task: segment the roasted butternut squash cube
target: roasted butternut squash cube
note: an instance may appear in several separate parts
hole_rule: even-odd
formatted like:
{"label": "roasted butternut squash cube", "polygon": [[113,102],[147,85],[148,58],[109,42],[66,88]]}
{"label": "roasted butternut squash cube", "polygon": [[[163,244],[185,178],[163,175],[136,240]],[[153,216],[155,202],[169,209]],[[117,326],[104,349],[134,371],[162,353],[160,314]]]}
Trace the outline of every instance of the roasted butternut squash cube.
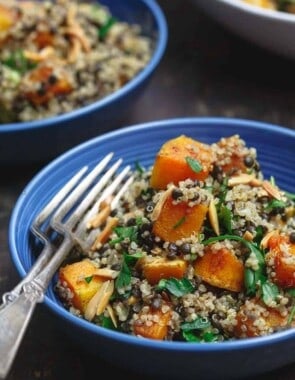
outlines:
{"label": "roasted butternut squash cube", "polygon": [[224,248],[214,251],[208,246],[205,250],[205,254],[196,260],[194,269],[196,275],[200,276],[202,280],[213,286],[220,288],[229,290],[234,292],[238,292],[242,291],[244,282],[244,264],[237,258],[233,252],[228,249]]}
{"label": "roasted butternut squash cube", "polygon": [[153,285],[158,283],[161,279],[165,279],[174,278],[180,279],[184,277],[187,266],[187,262],[181,259],[169,260],[162,258],[157,258],[147,261],[143,260],[141,264],[143,275],[149,283]]}
{"label": "roasted butternut squash cube", "polygon": [[68,75],[66,72],[60,72],[58,78],[54,73],[53,67],[42,65],[31,71],[24,77],[22,85],[23,89],[24,95],[29,101],[35,105],[43,105],[49,102],[53,97],[64,95],[72,92],[73,88]]}
{"label": "roasted butternut squash cube", "polygon": [[0,31],[5,31],[9,29],[15,22],[17,17],[16,14],[16,12],[11,8],[3,6],[5,5],[0,5]]}
{"label": "roasted butternut squash cube", "polygon": [[[230,174],[241,172],[243,173],[247,171],[247,168],[244,162],[245,158],[245,154],[244,145],[241,139],[236,135],[228,137],[225,137],[216,143],[220,148],[225,150],[225,157],[223,152],[221,157],[217,150],[216,160],[217,160],[216,164],[222,168],[223,172]],[[224,160],[227,162],[223,164],[219,163]]]}
{"label": "roasted butternut squash cube", "polygon": [[[287,324],[287,317],[280,314],[279,310],[269,307],[264,304],[258,298],[254,298],[247,301],[241,307],[237,314],[236,320],[237,322],[234,328],[234,335],[239,338],[253,337],[257,337],[263,335],[269,334],[274,330],[278,330],[285,327]],[[295,321],[293,321],[292,326],[295,327]]]}
{"label": "roasted butternut squash cube", "polygon": [[270,237],[267,244],[269,250],[265,256],[267,265],[273,267],[274,277],[272,277],[272,281],[282,288],[295,288],[295,244],[290,242],[289,236],[277,233]]}
{"label": "roasted butternut squash cube", "polygon": [[[157,155],[154,163],[150,181],[151,187],[158,189],[165,189],[168,184],[172,183],[176,184],[180,181],[190,178],[194,180],[204,180],[208,175],[211,168],[213,156],[210,146],[183,135],[165,142]],[[197,172],[193,170],[187,161],[187,157],[196,160],[201,166],[201,170]]]}
{"label": "roasted butternut squash cube", "polygon": [[188,206],[187,202],[182,202],[175,205],[171,196],[169,196],[164,203],[158,217],[154,222],[153,227],[153,233],[165,241],[174,242],[179,239],[189,237],[198,234],[204,222],[208,210],[208,206],[203,204],[199,204],[192,207]]}
{"label": "roasted butternut squash cube", "polygon": [[98,268],[87,259],[67,265],[59,269],[59,279],[61,283],[66,285],[73,293],[73,297],[71,301],[74,307],[78,309],[82,312],[84,312],[87,305],[91,298],[95,295],[102,285],[104,280],[94,275]]}
{"label": "roasted butternut squash cube", "polygon": [[[157,310],[153,310],[149,309],[148,313],[144,312],[139,313],[139,319],[135,321],[133,328],[135,334],[143,337],[152,339],[157,340],[163,340],[167,336],[168,330],[169,321],[171,320],[171,316],[172,314],[170,308],[165,312],[162,311],[162,309]],[[146,313],[147,318],[140,319]]]}

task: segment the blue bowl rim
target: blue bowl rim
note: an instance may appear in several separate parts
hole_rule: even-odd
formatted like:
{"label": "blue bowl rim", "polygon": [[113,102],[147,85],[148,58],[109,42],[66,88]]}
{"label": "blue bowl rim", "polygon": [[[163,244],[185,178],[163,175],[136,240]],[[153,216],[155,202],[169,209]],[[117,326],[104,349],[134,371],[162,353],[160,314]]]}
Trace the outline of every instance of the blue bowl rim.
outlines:
{"label": "blue bowl rim", "polygon": [[[238,126],[248,130],[257,130],[282,134],[287,137],[295,140],[295,131],[288,128],[266,122],[262,122],[249,119],[220,117],[184,117],[158,120],[127,126],[119,130],[111,131],[80,144],[64,153],[45,166],[41,171],[34,176],[22,192],[16,202],[10,218],[9,227],[9,245],[12,260],[19,274],[23,277],[26,273],[19,257],[15,244],[15,226],[17,225],[18,215],[25,202],[26,197],[42,177],[46,176],[56,165],[60,165],[64,161],[93,145],[98,145],[110,139],[118,137],[122,134],[131,133],[148,129],[154,129],[180,125],[191,124],[204,128],[208,125],[212,125],[216,124],[234,127]],[[198,343],[172,342],[143,339],[116,331],[107,329],[97,326],[92,323],[72,315],[69,311],[54,302],[45,294],[44,303],[53,314],[58,315],[62,319],[73,326],[82,328],[91,333],[100,335],[107,339],[111,339],[125,344],[160,350],[189,352],[208,353],[229,352],[227,351],[239,350],[243,351],[280,343],[295,338],[295,329],[289,329],[266,336],[255,338],[248,338],[241,340],[212,343]]]}
{"label": "blue bowl rim", "polygon": [[167,45],[168,37],[168,25],[164,13],[156,0],[138,0],[145,4],[153,16],[157,25],[158,37],[157,43],[151,59],[142,71],[121,88],[114,92],[97,101],[73,111],[39,120],[24,122],[1,124],[0,127],[0,133],[7,133],[22,132],[33,129],[49,127],[53,125],[69,121],[76,118],[82,117],[93,111],[100,109],[126,96],[135,89],[147,78],[151,75],[159,63],[164,54]]}

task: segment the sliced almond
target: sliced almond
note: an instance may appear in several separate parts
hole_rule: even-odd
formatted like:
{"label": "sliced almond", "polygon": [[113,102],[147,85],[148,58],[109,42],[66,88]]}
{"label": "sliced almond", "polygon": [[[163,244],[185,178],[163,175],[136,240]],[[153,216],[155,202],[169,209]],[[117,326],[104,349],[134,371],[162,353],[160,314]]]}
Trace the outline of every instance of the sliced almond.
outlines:
{"label": "sliced almond", "polygon": [[96,250],[100,248],[107,240],[113,231],[114,227],[118,224],[119,219],[114,217],[110,218],[109,218],[104,228],[99,234],[91,248],[91,250],[95,251]]}
{"label": "sliced almond", "polygon": [[95,275],[101,277],[109,279],[114,279],[118,276],[119,272],[108,268],[99,268],[93,273],[94,277]]}
{"label": "sliced almond", "polygon": [[281,200],[282,198],[281,194],[278,189],[274,186],[268,181],[263,181],[262,185],[263,187],[267,192],[270,195],[274,198],[278,200]]}
{"label": "sliced almond", "polygon": [[151,215],[151,219],[152,221],[156,221],[158,218],[160,214],[164,204],[167,199],[171,194],[175,186],[170,186],[166,191],[161,194],[160,198],[155,207]]}
{"label": "sliced almond", "polygon": [[117,320],[113,309],[109,303],[106,308],[112,321],[114,326],[117,328],[118,326]]}
{"label": "sliced almond", "polygon": [[260,246],[265,249],[268,247],[268,242],[271,237],[279,233],[279,231],[278,230],[275,230],[268,232],[263,238],[261,241]]}
{"label": "sliced almond", "polygon": [[32,61],[37,62],[41,62],[46,60],[50,58],[54,58],[56,55],[54,48],[52,46],[48,46],[44,48],[39,52],[37,52],[26,50],[24,50],[24,57]]}
{"label": "sliced almond", "polygon": [[96,316],[94,315],[99,315],[103,312],[106,307],[113,292],[114,288],[114,281],[112,280],[109,280],[105,281],[97,292],[91,299],[87,305],[85,311],[84,315],[87,320],[91,321]]}
{"label": "sliced almond", "polygon": [[209,207],[209,211],[208,209],[210,223],[213,229],[216,234],[216,235],[220,235],[220,230],[218,217],[216,208],[214,200],[212,199],[210,202]]}
{"label": "sliced almond", "polygon": [[228,182],[228,186],[235,186],[241,184],[248,184],[255,180],[256,179],[254,175],[252,174],[248,174],[244,173],[237,176],[233,176],[229,178]]}
{"label": "sliced almond", "polygon": [[111,209],[110,205],[106,205],[102,210],[100,210],[98,214],[96,214],[93,218],[88,221],[87,225],[87,229],[97,228],[103,224],[107,219],[108,216],[110,215]]}

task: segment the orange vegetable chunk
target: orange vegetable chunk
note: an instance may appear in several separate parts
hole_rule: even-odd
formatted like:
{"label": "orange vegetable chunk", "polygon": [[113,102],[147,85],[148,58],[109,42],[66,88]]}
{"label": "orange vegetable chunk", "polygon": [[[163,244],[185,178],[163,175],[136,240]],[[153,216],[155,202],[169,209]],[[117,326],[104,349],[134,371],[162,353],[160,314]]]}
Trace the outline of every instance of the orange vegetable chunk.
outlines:
{"label": "orange vegetable chunk", "polygon": [[199,232],[204,222],[208,210],[208,206],[201,204],[196,205],[190,208],[186,202],[182,202],[174,206],[172,197],[170,195],[164,203],[159,215],[153,225],[153,233],[166,241],[175,242],[176,240],[188,237]]}
{"label": "orange vegetable chunk", "polygon": [[[264,304],[257,298],[251,299],[241,306],[240,310],[238,311],[236,319],[237,323],[234,328],[234,335],[239,338],[252,337],[256,337],[261,336],[262,332],[264,332],[260,330],[263,329],[265,333],[269,333],[275,330],[283,328],[287,325],[288,316],[282,316],[278,310],[274,308],[269,307]],[[292,326],[293,328],[295,325],[295,321],[293,321]],[[261,322],[257,323],[258,319]]]}
{"label": "orange vegetable chunk", "polygon": [[[73,298],[71,301],[74,307],[78,309],[83,312],[91,298],[95,295],[103,283],[104,280],[94,275],[97,270],[97,267],[93,265],[88,259],[66,265],[59,270],[59,280],[63,283],[65,282],[67,286],[73,293]],[[88,282],[87,279],[91,279],[92,279]]]}
{"label": "orange vegetable chunk", "polygon": [[268,245],[269,250],[266,256],[266,262],[269,263],[271,259],[273,263],[273,268],[275,275],[272,279],[272,281],[282,288],[295,288],[295,244],[290,242],[289,236],[277,233],[269,238]]}
{"label": "orange vegetable chunk", "polygon": [[170,260],[166,260],[163,258],[156,258],[151,261],[144,261],[142,265],[143,275],[149,283],[153,285],[158,283],[162,279],[176,278],[179,279],[183,278],[187,267],[187,262],[181,259]]}
{"label": "orange vegetable chunk", "polygon": [[15,22],[17,17],[15,11],[12,9],[0,4],[0,31],[5,31],[9,29]]}
{"label": "orange vegetable chunk", "polygon": [[224,248],[214,251],[208,246],[205,250],[205,254],[196,260],[195,265],[195,274],[199,276],[210,285],[236,292],[242,291],[244,282],[244,265],[234,254],[231,250]]}
{"label": "orange vegetable chunk", "polygon": [[[169,140],[165,143],[162,146],[156,157],[153,168],[150,182],[152,187],[158,189],[165,189],[168,184],[172,183],[176,184],[180,181],[190,178],[194,180],[204,180],[208,175],[211,168],[213,157],[210,146],[183,135],[179,136],[179,137]],[[202,170],[199,172],[194,172],[185,159],[189,157],[196,160],[202,165]]]}
{"label": "orange vegetable chunk", "polygon": [[[25,82],[30,83],[30,88],[24,88],[24,94],[27,99],[31,102],[36,105],[43,105],[49,102],[53,97],[70,93],[73,89],[71,84],[66,74],[66,73],[58,78],[54,75],[54,71],[52,67],[43,65],[36,68],[28,73]],[[41,89],[42,84],[42,91],[38,91]]]}
{"label": "orange vegetable chunk", "polygon": [[[147,322],[142,322],[140,318],[136,321],[135,321],[133,329],[135,334],[147,338],[158,340],[163,340],[167,336],[168,330],[168,325],[172,314],[170,309],[165,313],[161,310],[154,310],[150,309],[148,314],[153,317]],[[139,317],[146,313],[141,312]]]}
{"label": "orange vegetable chunk", "polygon": [[232,174],[237,172],[241,172],[243,173],[247,171],[247,167],[246,167],[244,162],[245,156],[244,146],[240,139],[239,140],[236,135],[227,137],[222,138],[217,144],[220,148],[228,148],[227,155],[227,164],[220,165],[218,153],[217,156],[217,165],[222,166],[222,170],[226,173]]}

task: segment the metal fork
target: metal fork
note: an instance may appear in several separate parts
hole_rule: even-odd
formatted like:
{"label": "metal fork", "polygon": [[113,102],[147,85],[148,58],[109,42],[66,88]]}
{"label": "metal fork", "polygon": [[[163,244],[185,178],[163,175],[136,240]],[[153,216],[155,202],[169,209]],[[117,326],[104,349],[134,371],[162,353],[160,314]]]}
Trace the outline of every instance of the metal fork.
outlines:
{"label": "metal fork", "polygon": [[[44,248],[29,272],[13,290],[3,295],[3,304],[0,310],[0,378],[4,379],[8,374],[36,305],[43,301],[46,290],[54,274],[61,265],[72,248],[78,244],[84,249],[89,249],[97,235],[97,229],[89,234],[88,238],[84,240],[88,221],[97,211],[103,202],[108,202],[111,210],[115,208],[133,179],[129,164],[115,176],[116,172],[122,163],[122,159],[117,160],[97,181],[97,177],[101,174],[111,159],[114,153],[109,153],[83,180],[82,178],[89,167],[84,167],[73,177],[63,187],[42,210],[35,219],[31,228],[32,233],[42,241]],[[49,228],[56,233],[61,234],[63,239],[58,248],[55,249],[50,239]]]}

